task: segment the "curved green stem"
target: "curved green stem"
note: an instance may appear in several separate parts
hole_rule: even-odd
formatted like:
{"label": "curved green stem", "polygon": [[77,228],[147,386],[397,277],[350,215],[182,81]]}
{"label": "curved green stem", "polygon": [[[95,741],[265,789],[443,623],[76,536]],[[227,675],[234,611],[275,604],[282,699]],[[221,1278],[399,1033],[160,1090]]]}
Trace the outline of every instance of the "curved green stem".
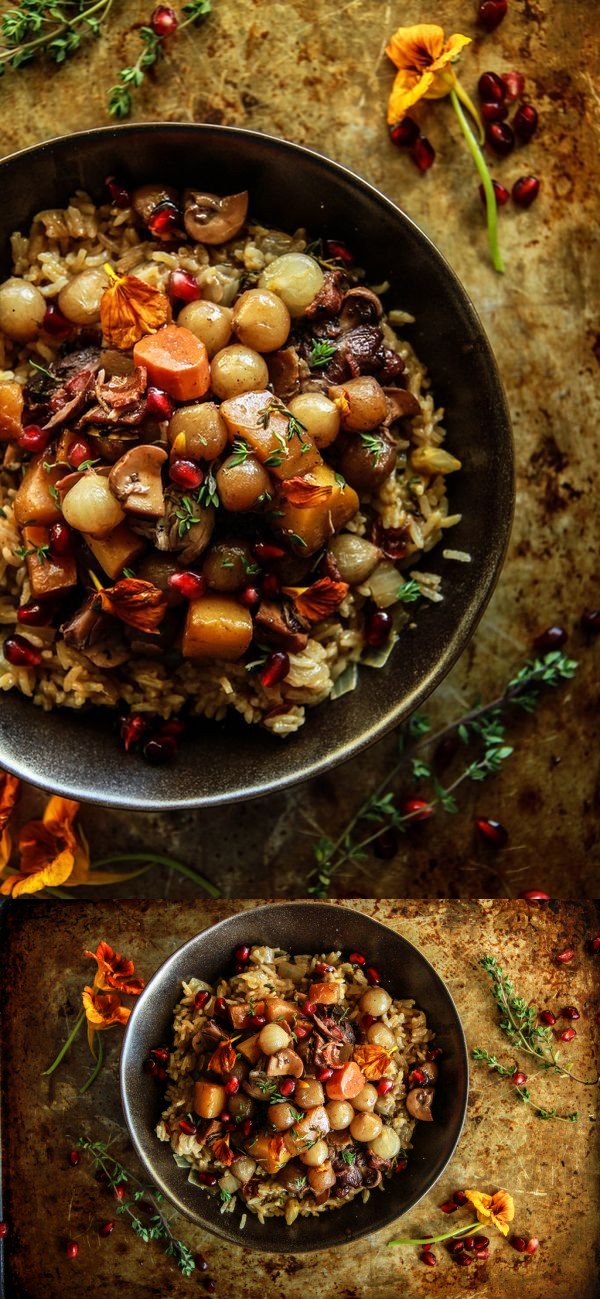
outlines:
{"label": "curved green stem", "polygon": [[95,1081],[99,1074],[103,1064],[103,1046],[101,1032],[98,1035],[98,1054],[95,1067],[85,1084],[79,1091],[79,1095],[85,1094]]}
{"label": "curved green stem", "polygon": [[221,898],[221,891],[209,880],[183,863],[168,856],[146,852],[135,852],[133,853],[119,853],[101,858],[91,864],[94,870],[105,866],[123,862],[141,861],[152,864],[162,865],[177,872],[183,876],[190,879],[206,892],[212,898]]}
{"label": "curved green stem", "polygon": [[57,887],[50,886],[46,886],[45,893],[47,895],[58,898],[62,900],[74,900],[73,895]]}
{"label": "curved green stem", "polygon": [[55,1059],[49,1068],[43,1072],[42,1076],[48,1076],[52,1074],[59,1065],[68,1051],[81,1027],[85,1019],[85,1012],[81,1011],[71,1032],[65,1043]]}
{"label": "curved green stem", "polygon": [[456,77],[454,89],[457,97],[467,109],[474,121],[477,127],[479,142],[482,147],[485,143],[485,133],[479,112],[468,94],[458,79]]}
{"label": "curved green stem", "polygon": [[502,274],[505,268],[498,242],[497,223],[497,204],[491,179],[488,168],[480,148],[471,130],[461,106],[456,90],[451,90],[450,99],[483,185],[486,203],[488,242],[491,260],[495,270]]}
{"label": "curved green stem", "polygon": [[475,1230],[479,1232],[480,1224],[476,1221],[456,1230],[451,1230],[443,1234],[432,1237],[424,1238],[400,1238],[391,1240],[387,1242],[387,1246],[393,1246],[407,1244],[427,1245],[469,1234]]}

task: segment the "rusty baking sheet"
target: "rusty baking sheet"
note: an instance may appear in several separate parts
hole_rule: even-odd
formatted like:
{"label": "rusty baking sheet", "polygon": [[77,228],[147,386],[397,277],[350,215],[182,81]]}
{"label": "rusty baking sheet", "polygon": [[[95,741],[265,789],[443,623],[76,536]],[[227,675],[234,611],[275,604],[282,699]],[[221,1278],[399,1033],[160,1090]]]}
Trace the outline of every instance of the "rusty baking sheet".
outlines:
{"label": "rusty baking sheet", "polygon": [[[170,952],[201,929],[255,902],[248,900],[193,903],[125,902],[79,904],[19,903],[4,908],[3,958],[0,985],[3,1022],[5,1214],[11,1232],[5,1243],[7,1270],[5,1299],[79,1299],[84,1289],[87,1299],[146,1299],[153,1295],[183,1297],[204,1292],[200,1276],[184,1279],[156,1243],[140,1243],[91,1174],[84,1157],[79,1168],[70,1168],[67,1155],[79,1135],[114,1141],[114,1153],[133,1169],[136,1162],[123,1126],[117,1085],[119,1030],[105,1035],[106,1067],[91,1091],[81,1098],[77,1092],[89,1074],[90,1059],[83,1032],[63,1065],[49,1078],[41,1077],[78,1014],[80,993],[91,966],[81,952],[103,938],[131,957],[146,980]],[[542,1122],[516,1100],[509,1084],[473,1064],[467,1125],[456,1155],[438,1185],[420,1205],[402,1218],[402,1235],[421,1235],[447,1229],[448,1221],[438,1208],[458,1187],[509,1188],[516,1201],[515,1231],[541,1239],[535,1257],[521,1256],[494,1234],[488,1262],[460,1271],[440,1245],[436,1269],[424,1268],[414,1247],[386,1250],[390,1228],[350,1246],[309,1256],[275,1256],[232,1247],[176,1217],[176,1232],[192,1249],[206,1255],[219,1299],[304,1299],[309,1290],[324,1299],[452,1297],[464,1292],[514,1299],[592,1299],[597,1292],[593,1250],[599,1199],[594,1167],[597,1146],[593,1122],[598,1092],[551,1075],[530,1076],[530,1084],[539,1104],[580,1112],[578,1123]],[[588,941],[600,923],[593,903],[556,903],[541,909],[510,901],[353,901],[343,903],[385,922],[418,946],[446,981],[461,1014],[470,1046],[483,1045],[510,1064],[512,1055],[498,1029],[487,977],[477,963],[484,952],[495,954],[514,977],[519,992],[543,1006],[576,1005],[581,1013],[576,1041],[566,1051],[579,1076],[593,1076],[599,984]],[[559,966],[553,957],[568,945],[577,951],[571,964]],[[114,1217],[116,1228],[108,1239],[99,1238],[98,1225]],[[77,1238],[80,1248],[76,1261],[66,1258],[65,1242]]]}

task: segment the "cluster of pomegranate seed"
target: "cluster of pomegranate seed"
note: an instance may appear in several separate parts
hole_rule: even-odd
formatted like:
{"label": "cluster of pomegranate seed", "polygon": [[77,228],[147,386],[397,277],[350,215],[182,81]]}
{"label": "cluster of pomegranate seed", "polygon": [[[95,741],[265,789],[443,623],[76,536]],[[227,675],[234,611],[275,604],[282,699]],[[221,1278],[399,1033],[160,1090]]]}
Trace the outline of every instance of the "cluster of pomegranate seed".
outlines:
{"label": "cluster of pomegranate seed", "polygon": [[499,821],[485,817],[480,817],[475,819],[475,826],[478,834],[483,842],[496,849],[501,849],[505,848],[508,842],[509,836],[507,829]]}
{"label": "cluster of pomegranate seed", "polygon": [[185,723],[179,719],[162,720],[131,712],[121,717],[119,731],[122,744],[126,753],[140,749],[145,760],[154,765],[160,765],[171,760],[176,756],[178,741],[185,730]]}
{"label": "cluster of pomegranate seed", "polygon": [[162,1046],[151,1049],[149,1054],[142,1064],[143,1072],[152,1077],[158,1082],[162,1082],[166,1079],[168,1066],[170,1055],[168,1048]]}
{"label": "cluster of pomegranate seed", "polygon": [[[538,124],[538,112],[532,104],[520,102],[511,124],[507,122],[509,104],[522,100],[525,87],[525,77],[515,70],[504,74],[486,71],[479,78],[478,91],[481,102],[481,114],[486,127],[486,138],[490,147],[499,158],[507,157],[513,150],[517,141],[523,144],[528,143],[536,132]],[[539,179],[531,175],[523,175],[515,181],[511,190],[513,202],[521,208],[528,208],[538,196],[540,185]],[[502,207],[508,203],[510,196],[508,189],[498,181],[492,180],[497,206]],[[481,198],[485,203],[485,192],[482,184],[479,188]]]}
{"label": "cluster of pomegranate seed", "polygon": [[539,1247],[539,1239],[535,1237],[528,1238],[521,1236],[512,1236],[510,1244],[519,1252],[531,1255],[535,1253]]}
{"label": "cluster of pomegranate seed", "polygon": [[[489,1256],[489,1238],[483,1235],[467,1236],[450,1238],[447,1243],[447,1248],[453,1260],[458,1265],[464,1267],[475,1261],[486,1261]],[[457,1192],[449,1204],[453,1203],[458,1195],[464,1196],[464,1192]],[[459,1207],[454,1202],[454,1208]]]}
{"label": "cluster of pomegranate seed", "polygon": [[435,159],[435,150],[429,139],[421,134],[418,124],[411,117],[405,117],[402,121],[390,127],[390,138],[397,147],[406,148],[411,158],[418,170],[424,173],[430,169]]}

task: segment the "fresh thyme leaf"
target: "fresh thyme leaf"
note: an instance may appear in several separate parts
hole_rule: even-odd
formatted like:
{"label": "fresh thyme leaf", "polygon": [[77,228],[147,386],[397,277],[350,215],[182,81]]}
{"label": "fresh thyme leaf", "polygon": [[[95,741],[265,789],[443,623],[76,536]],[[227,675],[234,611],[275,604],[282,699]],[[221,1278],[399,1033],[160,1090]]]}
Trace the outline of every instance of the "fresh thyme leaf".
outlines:
{"label": "fresh thyme leaf", "polygon": [[57,382],[56,377],[45,367],[38,363],[32,359],[30,359],[30,365],[36,370],[55,383]]}
{"label": "fresh thyme leaf", "polygon": [[429,765],[420,758],[413,758],[411,763],[413,775],[416,780],[426,779],[431,776],[431,769]]}
{"label": "fresh thyme leaf", "polygon": [[39,561],[44,563],[49,561],[50,547],[49,543],[43,543],[36,546],[27,547],[23,545],[15,548],[14,554],[21,559],[25,559],[30,556],[36,556]]}
{"label": "fresh thyme leaf", "polygon": [[356,1159],[356,1153],[352,1150],[345,1150],[341,1151],[339,1157],[345,1164],[350,1165],[354,1164]]}
{"label": "fresh thyme leaf", "polygon": [[281,451],[274,451],[265,459],[264,464],[266,468],[276,468],[280,466],[284,457],[284,453]]}
{"label": "fresh thyme leaf", "polygon": [[421,598],[421,589],[418,582],[414,579],[410,579],[402,584],[399,589],[397,597],[400,602],[404,604],[412,603]]}
{"label": "fresh thyme leaf", "polygon": [[359,436],[362,442],[376,464],[382,453],[382,443],[374,434],[367,432],[361,432]]}
{"label": "fresh thyme leaf", "polygon": [[302,548],[306,549],[307,545],[306,541],[298,534],[294,532],[289,532],[285,535],[292,541],[293,541]]}
{"label": "fresh thyme leaf", "polygon": [[251,453],[251,448],[242,438],[237,438],[233,441],[231,454],[229,458],[229,462],[232,467],[243,464]]}
{"label": "fresh thyme leaf", "polygon": [[335,480],[338,486],[342,489],[346,486],[346,481],[344,477],[341,473],[337,472],[335,474]]}
{"label": "fresh thyme leaf", "polygon": [[307,358],[308,365],[312,368],[318,368],[325,367],[338,350],[336,345],[330,342],[312,339],[311,350]]}

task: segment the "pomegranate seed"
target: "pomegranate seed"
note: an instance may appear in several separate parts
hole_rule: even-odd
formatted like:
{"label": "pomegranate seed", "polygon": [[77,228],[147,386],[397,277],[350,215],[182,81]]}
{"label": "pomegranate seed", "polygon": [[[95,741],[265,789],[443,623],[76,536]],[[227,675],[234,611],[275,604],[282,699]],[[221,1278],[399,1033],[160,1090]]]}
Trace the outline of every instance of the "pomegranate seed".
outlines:
{"label": "pomegranate seed", "polygon": [[508,832],[504,826],[498,821],[484,817],[476,818],[475,823],[478,833],[482,840],[497,849],[506,847],[509,837]]}
{"label": "pomegranate seed", "polygon": [[59,339],[65,338],[72,330],[73,326],[65,317],[56,304],[50,302],[46,308],[42,324],[42,329],[52,337]]}
{"label": "pomegranate seed", "polygon": [[467,1253],[463,1251],[454,1255],[454,1261],[459,1265],[464,1267],[469,1265],[472,1261],[471,1257]]}
{"label": "pomegranate seed", "polygon": [[122,1185],[118,1185],[113,1188],[113,1194],[115,1199],[119,1201],[123,1200],[125,1196],[125,1190]]}
{"label": "pomegranate seed", "polygon": [[506,15],[508,6],[507,0],[483,0],[478,9],[477,21],[487,32],[491,32],[497,28],[503,20]]}
{"label": "pomegranate seed", "polygon": [[4,640],[3,651],[4,657],[12,666],[33,668],[39,666],[42,661],[41,652],[22,636],[16,634]]}
{"label": "pomegranate seed", "polygon": [[148,720],[139,714],[131,714],[122,718],[120,728],[120,735],[125,751],[129,752],[134,745],[140,742],[148,728]]}
{"label": "pomegranate seed", "polygon": [[179,1127],[182,1133],[186,1135],[193,1136],[197,1135],[197,1126],[192,1122],[184,1118],[179,1121]]}
{"label": "pomegranate seed", "polygon": [[478,1247],[475,1251],[475,1257],[477,1260],[484,1261],[489,1258],[489,1249],[486,1247]]}
{"label": "pomegranate seed", "polygon": [[446,1214],[450,1214],[456,1212],[459,1206],[452,1200],[445,1202],[439,1206],[441,1211]]}
{"label": "pomegranate seed", "polygon": [[112,1234],[115,1225],[113,1221],[108,1220],[103,1223],[99,1229],[99,1235],[103,1238],[105,1238]]}
{"label": "pomegranate seed", "polygon": [[66,1253],[69,1258],[74,1258],[78,1256],[79,1250],[79,1246],[77,1242],[73,1240],[69,1240],[66,1245]]}
{"label": "pomegranate seed", "polygon": [[328,1081],[333,1075],[333,1069],[327,1067],[323,1067],[317,1072],[316,1077],[318,1081],[323,1082]]}
{"label": "pomegranate seed", "polygon": [[105,180],[105,184],[112,202],[116,206],[122,208],[126,208],[130,206],[130,195],[128,190],[113,176],[108,176]]}
{"label": "pomegranate seed", "polygon": [[475,1245],[475,1237],[472,1235],[468,1235],[470,1236],[463,1237],[464,1245],[467,1250],[472,1250]]}
{"label": "pomegranate seed", "polygon": [[80,1164],[81,1160],[81,1156],[78,1150],[71,1150],[69,1153],[68,1160],[71,1167],[76,1167]]}
{"label": "pomegranate seed", "polygon": [[367,1013],[362,1016],[360,1020],[361,1028],[365,1031],[375,1023],[377,1018],[376,1016]]}
{"label": "pomegranate seed", "polygon": [[164,236],[168,237],[176,231],[180,217],[179,211],[175,204],[169,200],[165,200],[156,206],[147,222],[148,228],[152,234],[159,238]]}
{"label": "pomegranate seed", "polygon": [[92,458],[92,449],[89,443],[84,439],[77,439],[72,445],[68,453],[67,458],[69,465],[74,469],[78,469],[82,463]]}
{"label": "pomegranate seed", "polygon": [[219,1121],[226,1127],[230,1126],[233,1122],[232,1116],[225,1109],[219,1116]]}
{"label": "pomegranate seed", "polygon": [[406,117],[401,121],[389,127],[390,138],[397,147],[412,147],[419,140],[420,130],[417,122],[409,117]]}
{"label": "pomegranate seed", "polygon": [[450,1253],[455,1257],[462,1253],[464,1250],[464,1245],[462,1240],[457,1238],[452,1238],[448,1243],[447,1247]]}
{"label": "pomegranate seed", "polygon": [[521,142],[526,143],[530,141],[537,130],[538,124],[538,114],[536,109],[530,104],[522,104],[518,109],[513,120],[514,131]]}
{"label": "pomegranate seed", "polygon": [[215,999],[214,1009],[214,1013],[217,1017],[221,1017],[227,1014],[228,1009],[226,1001],[223,997],[219,997]]}
{"label": "pomegranate seed", "polygon": [[247,963],[249,959],[250,955],[250,947],[247,945],[242,945],[236,949],[234,955],[236,960],[240,962]]}
{"label": "pomegranate seed", "polygon": [[143,749],[143,756],[146,761],[153,765],[161,765],[175,758],[177,746],[175,738],[166,734],[162,739],[152,738],[147,742]]}
{"label": "pomegranate seed", "polygon": [[542,901],[550,901],[550,895],[540,890],[527,890],[518,895],[520,898],[529,902]]}
{"label": "pomegranate seed", "polygon": [[196,1010],[202,1010],[207,1004],[211,995],[207,990],[202,990],[197,992],[194,999],[194,1006]]}
{"label": "pomegranate seed", "polygon": [[380,985],[381,977],[377,970],[373,967],[367,967],[365,970],[365,974],[369,985],[374,986]]}
{"label": "pomegranate seed", "polygon": [[481,106],[481,116],[485,122],[489,123],[503,121],[508,117],[508,109],[503,103],[489,102],[484,102]]}
{"label": "pomegranate seed", "polygon": [[367,618],[365,628],[365,638],[368,645],[374,648],[378,648],[384,645],[389,638],[393,624],[391,615],[383,610],[375,610],[370,613]]}
{"label": "pomegranate seed", "polygon": [[260,673],[260,681],[265,688],[270,688],[280,683],[287,676],[290,666],[290,662],[288,654],[282,651],[276,651],[269,656]]}
{"label": "pomegranate seed", "polygon": [[426,1060],[430,1062],[437,1059],[443,1055],[443,1049],[439,1047],[429,1050],[426,1054]]}
{"label": "pomegranate seed", "polygon": [[404,816],[410,819],[411,822],[422,822],[434,815],[434,810],[427,801],[416,798],[409,798],[402,803],[401,810]]}
{"label": "pomegranate seed", "polygon": [[68,525],[62,521],[58,521],[49,527],[49,538],[50,550],[53,555],[62,556],[69,554],[72,549],[72,534]]}
{"label": "pomegranate seed", "polygon": [[264,1015],[257,1014],[250,1017],[250,1024],[252,1028],[258,1029],[262,1028],[266,1023],[266,1016]]}
{"label": "pomegranate seed", "polygon": [[581,625],[583,630],[588,633],[595,635],[600,631],[600,610],[584,610],[581,619]]}
{"label": "pomegranate seed", "polygon": [[251,1119],[246,1119],[241,1126],[241,1130],[244,1137],[247,1138],[252,1134],[253,1130],[253,1124]]}
{"label": "pomegranate seed", "polygon": [[298,1041],[302,1041],[309,1037],[312,1031],[310,1027],[307,1025],[296,1024],[295,1029],[295,1035]]}
{"label": "pomegranate seed", "polygon": [[152,1048],[150,1052],[151,1057],[157,1060],[161,1064],[169,1064],[170,1054],[169,1049],[163,1047]]}
{"label": "pomegranate seed", "polygon": [[505,122],[496,122],[489,124],[486,133],[486,137],[488,142],[495,153],[500,157],[507,157],[512,151],[515,144],[515,140],[514,133],[510,125]]}
{"label": "pomegranate seed", "polygon": [[279,595],[281,587],[280,582],[276,574],[271,573],[267,573],[263,580],[263,591],[265,596],[271,599],[276,597]]}
{"label": "pomegranate seed", "polygon": [[511,1082],[516,1086],[522,1086],[527,1082],[527,1077],[524,1073],[520,1071],[516,1071],[511,1077]]}
{"label": "pomegranate seed", "polygon": [[200,1172],[198,1175],[199,1181],[204,1185],[211,1187],[215,1186],[217,1183],[217,1178],[214,1174],[207,1172]]}
{"label": "pomegranate seed", "polygon": [[32,626],[43,626],[47,625],[51,622],[52,610],[47,603],[39,603],[33,600],[31,600],[17,610],[17,621],[25,625]]}
{"label": "pomegranate seed", "polygon": [[151,386],[146,390],[146,414],[154,416],[160,421],[164,421],[170,419],[173,411],[173,405],[167,393],[157,387]]}
{"label": "pomegranate seed", "polygon": [[186,459],[174,459],[169,466],[169,476],[171,480],[176,486],[186,490],[193,490],[199,487],[202,483],[204,479],[204,474],[201,468],[197,464],[190,460]]}
{"label": "pomegranate seed", "polygon": [[573,1040],[577,1035],[576,1030],[572,1028],[567,1028],[558,1035],[561,1041],[569,1042]]}
{"label": "pomegranate seed", "polygon": [[424,1072],[417,1068],[409,1072],[409,1086],[421,1086],[425,1084],[427,1080]]}
{"label": "pomegranate seed", "polygon": [[163,38],[174,34],[179,24],[179,19],[174,9],[169,6],[158,5],[151,15],[150,22],[153,31],[156,36]]}
{"label": "pomegranate seed", "polygon": [[287,1078],[282,1081],[279,1088],[280,1092],[285,1096],[290,1096],[294,1094],[296,1089],[296,1081],[292,1078]]}
{"label": "pomegranate seed", "polygon": [[569,963],[573,959],[575,955],[575,951],[572,949],[565,949],[556,956],[556,961],[562,964]]}
{"label": "pomegranate seed", "polygon": [[349,963],[360,966],[364,966],[366,963],[366,957],[362,954],[357,952],[353,952],[349,954],[348,961]]}
{"label": "pomegranate seed", "polygon": [[187,271],[183,270],[175,270],[170,274],[168,285],[168,291],[171,297],[183,301],[187,303],[195,301],[202,297],[202,291],[194,275]]}
{"label": "pomegranate seed", "polygon": [[457,1190],[453,1195],[453,1200],[459,1207],[464,1205],[467,1201],[467,1196],[463,1190]]}
{"label": "pomegranate seed", "polygon": [[158,1065],[155,1076],[157,1081],[162,1082],[166,1079],[167,1075],[167,1071],[165,1067]]}
{"label": "pomegranate seed", "polygon": [[540,1012],[539,1018],[544,1024],[552,1026],[556,1023],[557,1016],[553,1012],[549,1010],[544,1011]]}
{"label": "pomegranate seed", "polygon": [[[519,206],[523,208],[529,208],[538,196],[540,188],[540,182],[535,176],[524,176],[517,179],[514,184],[512,190],[512,197],[514,202]],[[566,636],[560,628],[550,628],[546,634],[548,637],[551,633],[563,633],[566,640]],[[558,645],[558,639],[551,644]],[[564,645],[564,640],[559,643]]]}
{"label": "pomegranate seed", "polygon": [[340,260],[347,266],[353,265],[355,260],[353,255],[345,244],[339,241],[331,240],[325,240],[325,247],[328,257],[333,259]]}
{"label": "pomegranate seed", "polygon": [[490,1241],[485,1235],[481,1234],[474,1237],[474,1248],[485,1248],[489,1247]]}
{"label": "pomegranate seed", "polygon": [[204,1284],[206,1291],[211,1294],[216,1292],[216,1280],[209,1278],[205,1278]]}
{"label": "pomegranate seed", "polygon": [[234,973],[237,975],[241,974],[245,972],[246,967],[245,963],[241,962],[234,962]]}
{"label": "pomegranate seed", "polygon": [[316,1012],[316,1004],[306,1000],[302,1005],[302,1010],[304,1014],[313,1016]]}
{"label": "pomegranate seed", "polygon": [[539,1239],[532,1236],[527,1243],[526,1250],[525,1252],[530,1255],[534,1254],[537,1250],[539,1246]]}
{"label": "pomegranate seed", "polygon": [[513,70],[506,73],[501,73],[501,80],[504,86],[506,98],[508,102],[514,102],[523,96],[525,85],[525,78],[523,74],[517,71]]}
{"label": "pomegranate seed", "polygon": [[421,1261],[428,1266],[434,1267],[438,1263],[435,1254],[430,1250],[423,1250],[421,1254]]}
{"label": "pomegranate seed", "polygon": [[[492,180],[492,184],[497,207],[504,207],[510,198],[510,193],[507,188],[495,180]],[[485,205],[486,199],[485,189],[482,183],[479,187],[479,192],[481,200]]]}
{"label": "pomegranate seed", "polygon": [[232,1095],[236,1094],[239,1089],[240,1085],[239,1079],[235,1077],[231,1077],[225,1085],[225,1090],[228,1095]]}
{"label": "pomegranate seed", "polygon": [[576,1021],[581,1018],[580,1013],[576,1007],[572,1006],[566,1006],[561,1012],[562,1017],[567,1019],[571,1021]]}
{"label": "pomegranate seed", "polygon": [[191,600],[199,598],[205,594],[207,587],[206,580],[202,576],[190,571],[184,571],[171,574],[168,579],[168,586],[186,599]]}
{"label": "pomegranate seed", "polygon": [[159,1066],[156,1060],[150,1057],[149,1057],[143,1061],[143,1070],[147,1075],[156,1076],[159,1070]]}
{"label": "pomegranate seed", "polygon": [[321,977],[328,974],[336,968],[324,962],[317,962],[314,967],[314,971],[317,975]]}
{"label": "pomegranate seed", "polygon": [[282,558],[286,553],[284,549],[273,543],[259,542],[254,545],[254,554],[261,562],[276,559]]}
{"label": "pomegranate seed", "polygon": [[486,71],[479,77],[478,84],[478,93],[481,100],[485,103],[502,103],[506,95],[506,88],[502,77],[494,72],[490,71]]}
{"label": "pomegranate seed", "polygon": [[420,172],[425,173],[431,168],[435,160],[435,150],[430,141],[426,137],[422,136],[416,140],[414,144],[410,149],[410,157]]}
{"label": "pomegranate seed", "polygon": [[186,723],[182,720],[178,718],[171,718],[161,723],[159,731],[160,736],[172,736],[177,738],[185,733]]}
{"label": "pomegranate seed", "polygon": [[22,450],[35,454],[41,452],[46,448],[52,433],[36,425],[32,425],[27,427],[23,428],[17,439],[18,445]]}
{"label": "pomegranate seed", "polygon": [[256,587],[249,586],[243,589],[240,593],[238,598],[244,607],[251,608],[258,604],[261,598],[260,590]]}
{"label": "pomegranate seed", "polygon": [[208,1269],[208,1263],[202,1254],[198,1254],[195,1259],[196,1267],[198,1271],[202,1272],[206,1272]]}
{"label": "pomegranate seed", "polygon": [[600,950],[600,937],[596,937],[592,939],[590,945],[592,953],[595,954]]}
{"label": "pomegranate seed", "polygon": [[512,1246],[519,1252],[526,1253],[527,1245],[527,1239],[521,1236],[511,1237],[511,1242]]}
{"label": "pomegranate seed", "polygon": [[382,1077],[376,1085],[376,1089],[379,1096],[383,1096],[389,1094],[393,1086],[393,1080]]}

